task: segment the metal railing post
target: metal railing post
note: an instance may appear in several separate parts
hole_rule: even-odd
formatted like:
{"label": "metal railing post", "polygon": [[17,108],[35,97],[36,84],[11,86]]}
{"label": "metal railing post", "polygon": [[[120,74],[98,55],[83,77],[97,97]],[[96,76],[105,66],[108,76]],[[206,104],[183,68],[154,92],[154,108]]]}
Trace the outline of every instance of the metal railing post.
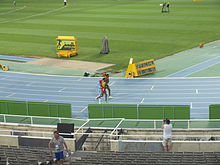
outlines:
{"label": "metal railing post", "polygon": [[26,115],[28,115],[29,117],[30,113],[29,115],[29,110],[28,101],[26,99]]}
{"label": "metal railing post", "polygon": [[137,119],[139,119],[139,104],[137,104]]}
{"label": "metal railing post", "polygon": [[3,115],[4,119],[4,123],[6,123],[6,115],[5,114]]}
{"label": "metal railing post", "polygon": [[190,128],[189,123],[190,125],[190,121],[188,119],[188,130]]}
{"label": "metal railing post", "polygon": [[33,117],[31,115],[30,119],[31,117],[31,125],[33,125]]}

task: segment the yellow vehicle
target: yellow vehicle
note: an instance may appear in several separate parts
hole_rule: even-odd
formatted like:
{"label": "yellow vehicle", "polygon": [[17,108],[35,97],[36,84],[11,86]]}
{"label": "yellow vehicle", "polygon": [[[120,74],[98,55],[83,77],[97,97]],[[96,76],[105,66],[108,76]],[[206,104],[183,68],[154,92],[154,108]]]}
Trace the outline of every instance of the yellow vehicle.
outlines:
{"label": "yellow vehicle", "polygon": [[132,78],[142,76],[147,74],[151,74],[155,72],[156,72],[156,65],[154,63],[154,59],[146,60],[140,62],[134,63],[133,62],[133,58],[130,58],[129,64],[125,75],[126,78]]}
{"label": "yellow vehicle", "polygon": [[73,36],[58,36],[56,40],[57,40],[57,56],[60,57],[67,57],[67,58],[78,55],[78,43],[77,39]]}

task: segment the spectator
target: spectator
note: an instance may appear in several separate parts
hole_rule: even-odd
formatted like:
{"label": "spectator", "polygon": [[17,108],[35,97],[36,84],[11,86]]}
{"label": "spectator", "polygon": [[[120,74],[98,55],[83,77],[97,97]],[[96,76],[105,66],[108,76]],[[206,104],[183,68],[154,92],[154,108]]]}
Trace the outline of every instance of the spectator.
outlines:
{"label": "spectator", "polygon": [[16,1],[14,0],[13,3],[14,9],[16,6]]}
{"label": "spectator", "polygon": [[58,165],[63,165],[64,161],[64,145],[66,149],[67,152],[68,150],[68,148],[63,138],[63,137],[60,136],[58,131],[54,131],[54,136],[50,141],[48,145],[49,147],[50,152],[52,155],[52,151],[51,146],[54,145],[55,149],[55,154]]}
{"label": "spectator", "polygon": [[64,0],[64,6],[68,5],[67,4],[67,0]]}
{"label": "spectator", "polygon": [[172,140],[172,124],[170,124],[170,120],[168,119],[164,120],[163,120],[161,128],[163,128],[163,143],[164,151],[170,152],[169,151],[171,150]]}

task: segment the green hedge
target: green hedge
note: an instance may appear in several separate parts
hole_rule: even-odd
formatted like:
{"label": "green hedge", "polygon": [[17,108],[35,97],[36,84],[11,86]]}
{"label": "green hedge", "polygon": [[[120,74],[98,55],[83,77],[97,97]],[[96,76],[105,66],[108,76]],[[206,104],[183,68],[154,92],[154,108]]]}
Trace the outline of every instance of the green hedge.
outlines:
{"label": "green hedge", "polygon": [[136,119],[163,119],[167,118],[172,119],[190,119],[190,106],[186,105],[145,105],[125,104],[89,104],[88,106],[89,118],[115,118]]}
{"label": "green hedge", "polygon": [[30,102],[22,101],[4,100],[0,100],[0,114],[22,115],[34,116],[38,116],[57,117],[61,117],[70,118],[72,117],[72,113],[71,104],[67,103],[57,103],[39,102]]}
{"label": "green hedge", "polygon": [[220,119],[220,104],[212,104],[214,105],[210,105],[209,108],[209,119]]}

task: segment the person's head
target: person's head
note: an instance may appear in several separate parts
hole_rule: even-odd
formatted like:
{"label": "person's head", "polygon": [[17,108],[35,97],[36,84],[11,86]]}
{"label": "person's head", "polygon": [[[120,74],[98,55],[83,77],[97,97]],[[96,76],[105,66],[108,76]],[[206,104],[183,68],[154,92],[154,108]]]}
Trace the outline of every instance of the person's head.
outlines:
{"label": "person's head", "polygon": [[59,132],[58,131],[54,131],[54,137],[57,138],[59,137]]}
{"label": "person's head", "polygon": [[166,119],[166,124],[170,124],[170,120],[168,119]]}
{"label": "person's head", "polygon": [[166,118],[167,119],[163,120],[163,123],[166,124],[170,124],[170,120]]}
{"label": "person's head", "polygon": [[103,72],[102,75],[104,78],[106,76],[106,72]]}
{"label": "person's head", "polygon": [[109,74],[106,74],[106,77],[109,77]]}

